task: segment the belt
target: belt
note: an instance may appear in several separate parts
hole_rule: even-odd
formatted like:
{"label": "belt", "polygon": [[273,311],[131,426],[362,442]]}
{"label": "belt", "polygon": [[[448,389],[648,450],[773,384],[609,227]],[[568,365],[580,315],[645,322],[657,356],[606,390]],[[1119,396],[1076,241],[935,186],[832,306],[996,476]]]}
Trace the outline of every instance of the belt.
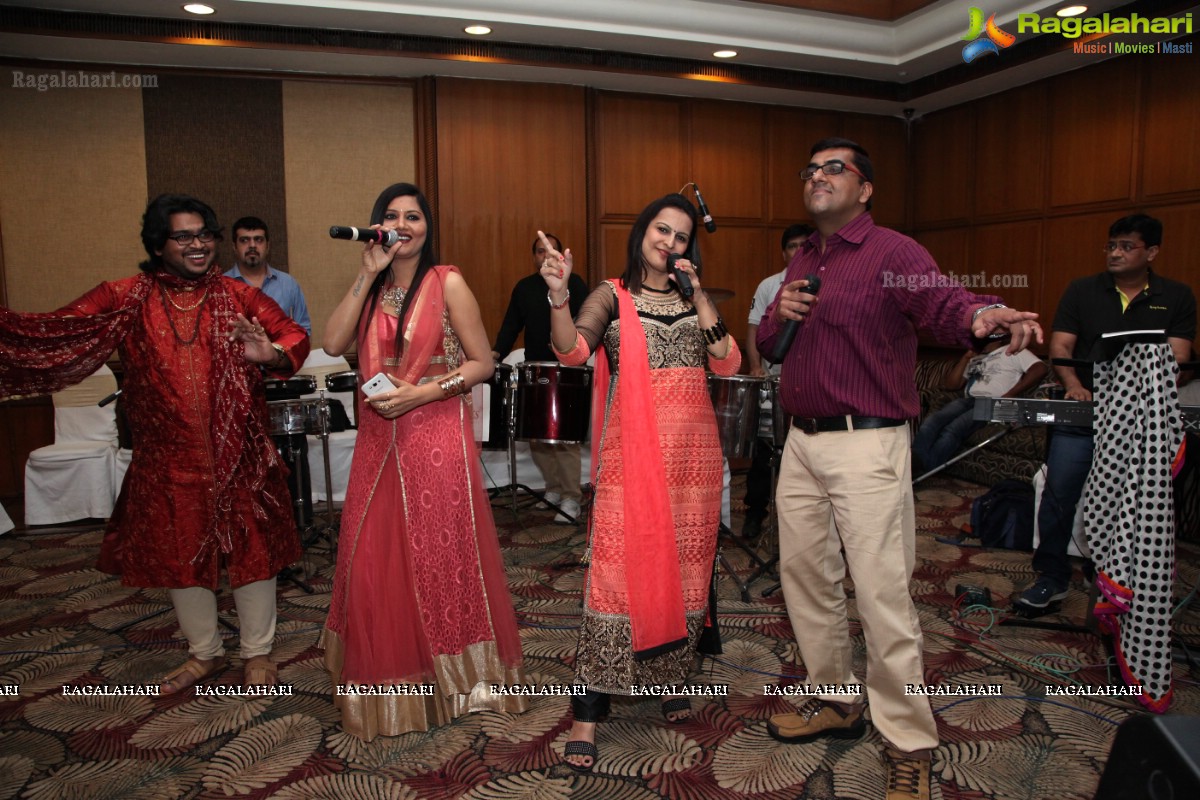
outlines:
{"label": "belt", "polygon": [[813,418],[792,416],[792,425],[807,434],[813,434],[821,432],[848,431],[863,429],[874,429],[895,427],[905,425],[907,420],[865,416],[845,415],[834,417]]}

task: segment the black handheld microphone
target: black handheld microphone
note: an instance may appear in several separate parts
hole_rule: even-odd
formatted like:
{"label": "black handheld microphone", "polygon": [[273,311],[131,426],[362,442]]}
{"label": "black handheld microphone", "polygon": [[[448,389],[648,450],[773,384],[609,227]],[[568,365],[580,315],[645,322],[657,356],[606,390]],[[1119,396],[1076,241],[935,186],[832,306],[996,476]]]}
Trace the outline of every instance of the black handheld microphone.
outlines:
{"label": "black handheld microphone", "polygon": [[683,257],[677,253],[671,253],[668,257],[667,264],[669,271],[677,284],[683,297],[690,298],[694,295],[694,289],[688,276],[677,267],[677,262]]}
{"label": "black handheld microphone", "polygon": [[100,407],[104,407],[114,402],[122,394],[122,390],[118,389],[98,402],[97,405]]}
{"label": "black handheld microphone", "polygon": [[389,230],[365,228],[360,228],[349,226],[331,226],[329,232],[330,238],[364,242],[376,242],[385,247],[391,247],[399,241],[399,236],[395,230]]}
{"label": "black handheld microphone", "polygon": [[693,187],[704,227],[710,233],[714,233],[717,227],[715,222],[704,201],[698,186],[693,183]]}
{"label": "black handheld microphone", "polygon": [[[767,359],[774,364],[780,364],[792,345],[801,324],[799,320],[788,319],[784,324],[776,339],[775,346]],[[811,295],[817,295],[821,282],[820,277],[813,275],[808,275],[804,277],[808,281],[808,286],[802,290]]]}

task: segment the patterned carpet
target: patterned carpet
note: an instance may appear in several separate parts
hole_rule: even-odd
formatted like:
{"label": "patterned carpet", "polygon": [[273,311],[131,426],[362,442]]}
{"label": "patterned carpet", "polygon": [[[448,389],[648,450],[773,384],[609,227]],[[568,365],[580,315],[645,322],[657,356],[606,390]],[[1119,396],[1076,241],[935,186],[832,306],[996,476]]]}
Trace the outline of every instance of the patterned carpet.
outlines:
{"label": "patterned carpet", "polygon": [[[769,580],[755,581],[747,604],[727,575],[720,579],[719,605],[725,654],[704,663],[698,682],[728,687],[728,697],[695,697],[693,719],[680,726],[666,724],[653,697],[614,701],[611,721],[599,727],[600,760],[594,774],[578,775],[559,762],[569,723],[566,698],[537,698],[523,716],[476,713],[438,730],[363,743],[341,732],[316,643],[327,605],[331,570],[326,554],[310,547],[314,594],[281,583],[277,650],[281,682],[293,686],[291,697],[86,696],[62,687],[150,684],[186,657],[164,592],[132,590],[94,568],[99,530],[61,530],[0,536],[0,798],[334,798],[604,800],[772,800],[882,797],[884,782],[875,729],[860,741],[781,745],[767,736],[765,719],[799,702],[763,692],[802,673],[780,597],[761,598]],[[951,542],[980,486],[935,478],[918,495],[918,565],[912,586],[925,632],[926,682],[946,687],[999,684],[1000,697],[933,697],[942,744],[934,756],[935,798],[1091,798],[1119,723],[1137,710],[1130,698],[1046,696],[1047,683],[1110,685],[1104,646],[1094,635],[1002,626],[986,612],[960,617],[953,602],[956,583],[986,586],[999,607],[1031,578],[1028,554],[962,547]],[[550,525],[550,513],[500,504],[496,510],[531,683],[570,683],[581,581],[581,529]],[[1175,713],[1200,714],[1200,669],[1177,661]],[[1176,638],[1195,648],[1200,641],[1200,604],[1192,604],[1175,618]],[[1197,582],[1200,562],[1196,548],[1185,547],[1178,569],[1177,596],[1181,600]],[[1079,575],[1057,621],[1084,621],[1086,598]],[[748,573],[748,559],[740,550],[725,548],[736,571]],[[236,686],[242,678],[237,660],[216,682]],[[220,603],[224,620],[237,625],[227,591]],[[855,624],[858,671],[863,676],[862,632]],[[227,646],[236,653],[236,634],[229,630]]]}

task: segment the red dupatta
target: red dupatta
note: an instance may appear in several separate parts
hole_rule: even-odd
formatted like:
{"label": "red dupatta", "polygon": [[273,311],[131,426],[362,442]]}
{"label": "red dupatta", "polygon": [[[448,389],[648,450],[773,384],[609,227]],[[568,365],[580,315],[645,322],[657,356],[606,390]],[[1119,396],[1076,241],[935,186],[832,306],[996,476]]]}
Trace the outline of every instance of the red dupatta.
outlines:
{"label": "red dupatta", "polygon": [[[449,272],[460,273],[456,265],[433,266],[417,288],[417,295],[410,304],[404,334],[404,344],[399,364],[395,371],[385,370],[388,374],[412,384],[417,384],[429,368],[430,359],[442,340],[443,330],[442,322],[445,309],[444,283]],[[363,314],[359,336],[360,354],[366,348],[366,358],[359,358],[365,364],[385,364],[385,358],[393,356],[394,339],[387,334],[386,326],[376,326],[375,315]],[[372,376],[364,374],[361,379],[368,380]]]}
{"label": "red dupatta", "polygon": [[[631,295],[620,280],[614,286],[621,321],[619,340],[621,369],[617,387],[622,435],[620,454],[624,467],[625,566],[634,659],[644,661],[687,645],[688,636],[674,521],[666,486],[665,467],[661,453],[650,376],[646,337]],[[596,390],[606,390],[608,383],[608,360],[602,352],[596,360]],[[638,530],[627,527],[637,519]]]}

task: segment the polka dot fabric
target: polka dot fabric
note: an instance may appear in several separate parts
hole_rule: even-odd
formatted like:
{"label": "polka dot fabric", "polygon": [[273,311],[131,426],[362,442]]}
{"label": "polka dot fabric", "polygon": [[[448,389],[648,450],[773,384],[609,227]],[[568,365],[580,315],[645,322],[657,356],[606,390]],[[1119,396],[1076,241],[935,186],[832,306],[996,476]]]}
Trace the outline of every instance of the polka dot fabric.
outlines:
{"label": "polka dot fabric", "polygon": [[1176,386],[1178,369],[1167,344],[1129,344],[1112,362],[1095,364],[1095,411],[1096,451],[1084,494],[1086,533],[1097,570],[1101,597],[1095,613],[1103,628],[1113,636],[1122,677],[1128,685],[1143,687],[1142,703],[1152,711],[1165,712],[1171,701],[1170,615],[1171,609],[1171,583],[1174,571],[1174,506],[1170,464],[1184,437]]}

